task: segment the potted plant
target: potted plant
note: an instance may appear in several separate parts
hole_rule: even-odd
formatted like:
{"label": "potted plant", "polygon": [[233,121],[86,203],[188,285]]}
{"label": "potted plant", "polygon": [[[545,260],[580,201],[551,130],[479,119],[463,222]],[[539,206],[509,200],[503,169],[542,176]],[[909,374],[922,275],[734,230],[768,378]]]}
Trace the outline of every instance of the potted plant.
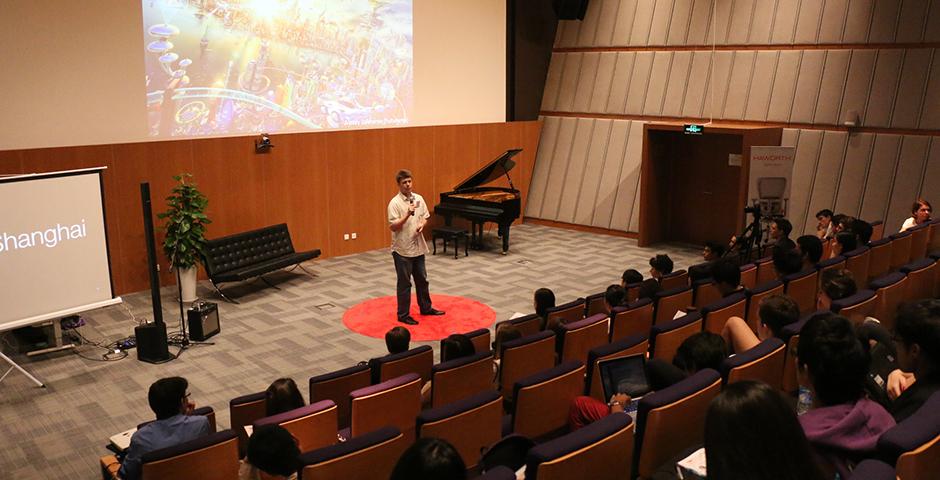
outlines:
{"label": "potted plant", "polygon": [[192,175],[187,173],[172,177],[178,182],[167,199],[167,211],[158,214],[158,218],[164,220],[162,228],[166,234],[163,244],[163,251],[170,261],[171,269],[178,268],[180,287],[182,291],[182,301],[191,302],[196,300],[196,287],[197,265],[200,260],[206,241],[205,237],[206,227],[212,221],[204,214],[208,204],[207,199],[192,181]]}

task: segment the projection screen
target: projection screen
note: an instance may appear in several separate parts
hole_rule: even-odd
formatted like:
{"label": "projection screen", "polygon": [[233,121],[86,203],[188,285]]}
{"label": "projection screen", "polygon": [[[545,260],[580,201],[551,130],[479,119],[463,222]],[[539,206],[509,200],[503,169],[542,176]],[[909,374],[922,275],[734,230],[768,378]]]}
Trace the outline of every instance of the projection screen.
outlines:
{"label": "projection screen", "polygon": [[45,320],[118,303],[122,300],[114,297],[107,243],[101,178],[102,168],[6,177],[0,178],[0,283],[0,331],[16,328]]}

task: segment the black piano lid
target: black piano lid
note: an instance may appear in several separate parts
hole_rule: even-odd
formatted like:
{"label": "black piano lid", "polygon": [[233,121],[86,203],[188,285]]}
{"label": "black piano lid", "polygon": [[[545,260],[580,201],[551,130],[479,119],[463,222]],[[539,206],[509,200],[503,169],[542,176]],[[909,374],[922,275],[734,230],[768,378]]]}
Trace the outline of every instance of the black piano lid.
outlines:
{"label": "black piano lid", "polygon": [[515,167],[515,162],[511,159],[523,149],[510,149],[505,152],[472,175],[467,179],[457,185],[453,191],[458,191],[477,187],[493,181],[500,176],[508,174],[508,171]]}

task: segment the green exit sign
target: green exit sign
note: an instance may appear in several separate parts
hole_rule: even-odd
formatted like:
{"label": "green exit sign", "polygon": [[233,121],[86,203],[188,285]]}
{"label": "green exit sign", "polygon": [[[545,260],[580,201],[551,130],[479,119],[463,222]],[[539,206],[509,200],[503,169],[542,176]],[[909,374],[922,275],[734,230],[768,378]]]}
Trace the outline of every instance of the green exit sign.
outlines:
{"label": "green exit sign", "polygon": [[703,125],[695,124],[684,124],[684,134],[700,135],[703,133],[704,127]]}

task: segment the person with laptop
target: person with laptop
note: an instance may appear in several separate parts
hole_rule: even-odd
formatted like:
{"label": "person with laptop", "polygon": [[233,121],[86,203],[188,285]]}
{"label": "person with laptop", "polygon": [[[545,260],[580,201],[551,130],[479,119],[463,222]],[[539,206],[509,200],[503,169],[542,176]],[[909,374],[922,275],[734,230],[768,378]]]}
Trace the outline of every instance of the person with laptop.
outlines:
{"label": "person with laptop", "polygon": [[205,416],[192,414],[196,404],[189,401],[188,381],[181,377],[161,378],[151,385],[148,392],[148,402],[156,417],[156,421],[151,422],[142,427],[133,435],[119,471],[120,477],[125,480],[135,480],[141,477],[142,456],[149,452],[186,442],[210,433],[209,422]]}

